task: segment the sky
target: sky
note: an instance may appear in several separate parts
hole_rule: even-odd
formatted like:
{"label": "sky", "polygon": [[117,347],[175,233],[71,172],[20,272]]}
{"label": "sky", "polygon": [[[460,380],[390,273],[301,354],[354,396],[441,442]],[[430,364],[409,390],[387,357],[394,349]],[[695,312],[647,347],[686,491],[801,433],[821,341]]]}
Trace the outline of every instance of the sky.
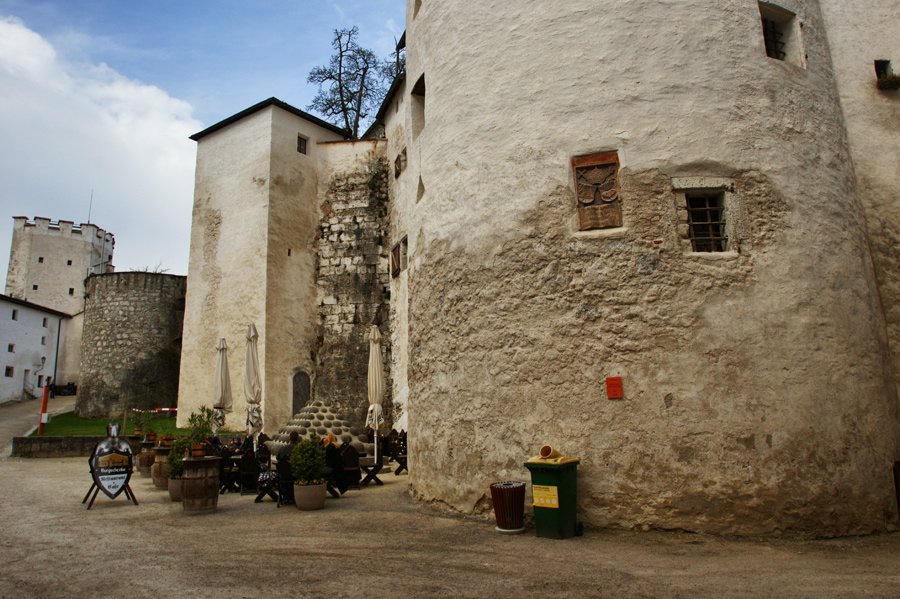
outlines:
{"label": "sky", "polygon": [[389,55],[404,29],[406,0],[0,0],[0,266],[6,273],[14,215],[93,223],[115,235],[114,263],[117,271],[149,269],[187,275],[196,147],[187,137],[272,95],[305,110],[317,90],[305,80],[311,68],[329,61],[333,29],[358,25],[361,44],[382,56]]}

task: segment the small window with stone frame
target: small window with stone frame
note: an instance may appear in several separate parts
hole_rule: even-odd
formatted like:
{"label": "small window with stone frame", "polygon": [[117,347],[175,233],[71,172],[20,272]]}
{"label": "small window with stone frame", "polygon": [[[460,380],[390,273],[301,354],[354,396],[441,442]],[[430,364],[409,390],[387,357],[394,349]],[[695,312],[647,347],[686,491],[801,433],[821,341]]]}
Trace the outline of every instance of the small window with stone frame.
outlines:
{"label": "small window with stone frame", "polygon": [[696,256],[709,256],[717,253],[740,254],[742,244],[746,236],[744,223],[746,219],[739,196],[735,191],[733,179],[720,177],[677,177],[672,180],[678,225],[677,228],[681,246],[684,253]]}
{"label": "small window with stone frame", "polygon": [[71,259],[68,259],[66,263],[68,265],[66,266],[71,266],[73,263]]}
{"label": "small window with stone frame", "polygon": [[15,344],[13,343],[9,343],[8,346],[8,353],[15,353]]}
{"label": "small window with stone frame", "polygon": [[14,320],[18,320],[18,310],[16,309],[12,309],[11,315],[11,319]]}
{"label": "small window with stone frame", "polygon": [[69,288],[68,291],[68,295],[73,296],[74,296],[74,288]]}
{"label": "small window with stone frame", "polygon": [[38,284],[33,284],[32,286],[32,290],[38,290],[39,287]]}
{"label": "small window with stone frame", "polygon": [[308,138],[298,134],[297,141],[297,152],[305,155],[308,154]]}
{"label": "small window with stone frame", "polygon": [[42,263],[44,262],[44,258],[43,256],[39,256],[38,259],[38,263]]}
{"label": "small window with stone frame", "polygon": [[5,377],[10,378],[14,377],[14,367],[10,366],[6,366],[5,369]]}

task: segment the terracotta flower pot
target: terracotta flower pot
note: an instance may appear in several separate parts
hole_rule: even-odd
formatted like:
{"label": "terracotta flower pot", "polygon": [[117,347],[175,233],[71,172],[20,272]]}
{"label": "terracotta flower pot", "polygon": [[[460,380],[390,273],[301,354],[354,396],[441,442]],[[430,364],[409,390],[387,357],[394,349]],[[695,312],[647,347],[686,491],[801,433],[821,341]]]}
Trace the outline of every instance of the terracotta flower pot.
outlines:
{"label": "terracotta flower pot", "polygon": [[294,494],[295,504],[298,509],[305,511],[323,509],[326,497],[326,486],[324,483],[317,485],[294,485]]}

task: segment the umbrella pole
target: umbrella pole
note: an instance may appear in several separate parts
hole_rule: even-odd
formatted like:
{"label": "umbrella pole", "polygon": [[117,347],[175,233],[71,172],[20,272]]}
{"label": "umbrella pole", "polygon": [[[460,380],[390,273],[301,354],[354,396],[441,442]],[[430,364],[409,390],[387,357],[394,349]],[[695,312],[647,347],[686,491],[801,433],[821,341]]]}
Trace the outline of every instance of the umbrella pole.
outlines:
{"label": "umbrella pole", "polygon": [[376,429],[374,430],[375,434],[375,441],[374,458],[376,465],[378,462],[378,430]]}

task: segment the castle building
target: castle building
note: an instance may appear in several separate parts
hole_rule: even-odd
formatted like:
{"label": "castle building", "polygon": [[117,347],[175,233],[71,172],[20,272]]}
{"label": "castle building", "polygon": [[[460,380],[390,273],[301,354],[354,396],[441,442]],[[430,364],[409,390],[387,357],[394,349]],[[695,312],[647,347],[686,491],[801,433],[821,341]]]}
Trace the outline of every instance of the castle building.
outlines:
{"label": "castle building", "polygon": [[[250,321],[260,327],[265,427],[270,434],[297,413],[297,386],[308,385],[308,395],[355,415],[365,407],[365,377],[359,380],[360,334],[373,322],[382,328],[394,420],[409,432],[409,482],[414,495],[468,512],[484,509],[491,481],[528,477],[521,463],[546,443],[579,457],[578,514],[588,525],[747,534],[800,531],[822,534],[853,534],[897,528],[899,484],[893,474],[900,459],[900,266],[896,260],[900,236],[900,106],[889,59],[900,60],[899,0],[874,0],[863,8],[828,0],[633,2],[510,3],[408,0],[406,74],[395,82],[366,140],[345,141],[335,129],[273,98],[200,133],[178,418],[211,403],[216,339],[225,336],[234,349]],[[240,390],[241,356],[233,352],[233,385]]]}
{"label": "castle building", "polygon": [[14,224],[6,283],[6,295],[43,306],[72,316],[65,326],[65,342],[60,351],[56,382],[61,384],[78,383],[82,324],[83,320],[85,280],[89,275],[113,272],[114,235],[90,223],[75,224],[65,220],[54,221],[37,216],[33,220],[21,216],[13,218]]}

